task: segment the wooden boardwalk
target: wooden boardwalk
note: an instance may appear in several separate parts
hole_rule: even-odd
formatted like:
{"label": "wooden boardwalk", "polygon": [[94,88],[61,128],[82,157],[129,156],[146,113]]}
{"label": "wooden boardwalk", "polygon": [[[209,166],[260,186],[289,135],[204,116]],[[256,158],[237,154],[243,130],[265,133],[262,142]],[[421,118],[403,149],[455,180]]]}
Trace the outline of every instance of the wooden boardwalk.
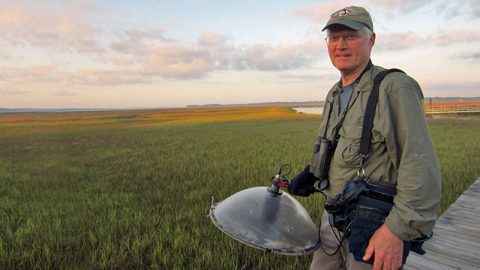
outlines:
{"label": "wooden boardwalk", "polygon": [[473,269],[480,269],[480,178],[470,186],[468,190],[459,197],[440,217],[435,225],[433,238],[424,244],[424,248],[427,253],[422,256],[411,252],[403,269],[416,270],[433,270],[456,269],[468,270]]}
{"label": "wooden boardwalk", "polygon": [[468,113],[480,113],[480,102],[466,102],[458,101],[456,102],[440,102],[434,103],[430,102],[428,103],[424,103],[424,108],[427,115],[436,114],[450,114],[450,113],[454,114],[463,113],[461,114]]}

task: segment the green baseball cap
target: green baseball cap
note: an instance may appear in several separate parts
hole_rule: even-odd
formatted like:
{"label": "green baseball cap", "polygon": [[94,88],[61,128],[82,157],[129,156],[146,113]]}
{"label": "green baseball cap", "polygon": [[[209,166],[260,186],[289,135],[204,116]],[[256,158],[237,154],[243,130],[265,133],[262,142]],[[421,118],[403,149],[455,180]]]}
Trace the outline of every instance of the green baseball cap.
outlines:
{"label": "green baseball cap", "polygon": [[373,33],[373,23],[369,13],[365,8],[356,6],[351,6],[339,10],[333,13],[330,17],[326,25],[322,30],[323,31],[329,27],[333,25],[338,24],[343,25],[355,30],[359,30],[365,27],[369,28]]}

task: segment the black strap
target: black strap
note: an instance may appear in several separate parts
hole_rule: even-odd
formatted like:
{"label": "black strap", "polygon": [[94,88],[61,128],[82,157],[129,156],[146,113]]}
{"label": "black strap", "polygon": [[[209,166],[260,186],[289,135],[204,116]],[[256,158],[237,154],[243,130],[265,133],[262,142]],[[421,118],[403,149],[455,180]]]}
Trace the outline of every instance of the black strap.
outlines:
{"label": "black strap", "polygon": [[325,101],[325,104],[328,104],[329,108],[328,114],[327,116],[327,120],[324,130],[323,134],[323,138],[326,138],[327,131],[330,120],[330,117],[332,112],[333,102]]}
{"label": "black strap", "polygon": [[370,143],[372,132],[374,118],[379,95],[379,88],[382,81],[386,75],[392,72],[400,72],[405,73],[401,70],[397,69],[386,69],[383,70],[375,76],[374,81],[373,87],[370,94],[365,111],[361,137],[359,153],[362,158],[362,164],[368,155]]}

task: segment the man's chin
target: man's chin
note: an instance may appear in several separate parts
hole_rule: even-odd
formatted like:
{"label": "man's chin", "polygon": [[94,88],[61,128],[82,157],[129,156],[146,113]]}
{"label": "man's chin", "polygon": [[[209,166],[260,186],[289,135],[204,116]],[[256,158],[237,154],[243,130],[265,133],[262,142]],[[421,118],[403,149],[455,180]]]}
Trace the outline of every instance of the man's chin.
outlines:
{"label": "man's chin", "polygon": [[334,65],[337,69],[341,71],[346,70],[353,69],[353,66],[351,62],[346,60],[342,60],[340,61],[336,61],[334,64]]}
{"label": "man's chin", "polygon": [[346,74],[350,73],[354,71],[354,68],[352,66],[340,65],[335,67],[340,71],[340,72],[345,74],[346,72]]}

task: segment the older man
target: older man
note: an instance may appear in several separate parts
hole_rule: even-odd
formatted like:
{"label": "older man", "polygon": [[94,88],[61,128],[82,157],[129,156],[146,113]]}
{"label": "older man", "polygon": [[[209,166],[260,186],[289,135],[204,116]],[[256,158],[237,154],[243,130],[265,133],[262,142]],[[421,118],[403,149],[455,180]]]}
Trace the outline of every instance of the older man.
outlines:
{"label": "older man", "polygon": [[[437,210],[440,200],[441,179],[439,166],[431,140],[423,110],[423,95],[417,82],[402,72],[388,73],[380,84],[378,97],[374,109],[373,123],[366,154],[360,151],[367,104],[373,87],[375,78],[384,68],[371,64],[370,55],[376,39],[370,14],[362,7],[351,6],[334,12],[323,29],[327,33],[326,42],[332,65],[340,71],[341,78],[332,88],[327,95],[321,124],[311,163],[293,179],[289,189],[290,193],[301,196],[308,196],[315,191],[314,184],[320,179],[319,187],[330,196],[346,192],[344,184],[346,180],[355,180],[350,183],[366,182],[392,191],[392,203],[379,226],[373,229],[371,238],[367,238],[359,259],[358,250],[352,251],[353,233],[361,234],[365,231],[354,231],[349,223],[343,228],[338,228],[324,210],[321,227],[321,248],[316,251],[310,269],[398,269],[402,267],[411,240],[428,235],[432,231],[437,215]],[[375,208],[375,204],[363,208]]]}

